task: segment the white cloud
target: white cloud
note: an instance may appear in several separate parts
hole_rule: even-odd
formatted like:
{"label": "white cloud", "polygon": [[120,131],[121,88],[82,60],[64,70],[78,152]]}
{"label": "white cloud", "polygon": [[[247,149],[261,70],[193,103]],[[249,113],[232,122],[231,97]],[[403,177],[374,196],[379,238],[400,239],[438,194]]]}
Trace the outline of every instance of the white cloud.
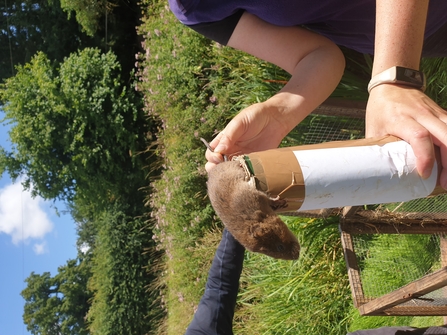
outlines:
{"label": "white cloud", "polygon": [[47,233],[51,232],[53,228],[53,224],[49,219],[43,208],[44,203],[43,199],[38,197],[33,199],[29,191],[24,191],[21,183],[15,183],[0,189],[0,233],[11,235],[13,243],[17,245],[20,241],[26,241],[30,239],[42,239]]}
{"label": "white cloud", "polygon": [[48,252],[48,249],[46,241],[39,243],[34,244],[33,249],[34,252],[38,255],[44,254]]}

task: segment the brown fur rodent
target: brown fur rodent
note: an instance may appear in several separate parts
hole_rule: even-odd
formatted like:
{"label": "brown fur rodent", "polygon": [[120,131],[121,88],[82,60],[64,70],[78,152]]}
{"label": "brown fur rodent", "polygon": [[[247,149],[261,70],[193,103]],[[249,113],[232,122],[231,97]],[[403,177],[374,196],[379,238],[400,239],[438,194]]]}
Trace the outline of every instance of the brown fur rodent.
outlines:
{"label": "brown fur rodent", "polygon": [[245,178],[245,173],[238,161],[227,161],[219,164],[210,171],[208,177],[208,192],[213,208],[231,234],[249,251],[262,253],[275,258],[289,260],[299,259],[300,246],[296,237],[273,210],[274,200],[270,199],[266,194],[249,185]]}

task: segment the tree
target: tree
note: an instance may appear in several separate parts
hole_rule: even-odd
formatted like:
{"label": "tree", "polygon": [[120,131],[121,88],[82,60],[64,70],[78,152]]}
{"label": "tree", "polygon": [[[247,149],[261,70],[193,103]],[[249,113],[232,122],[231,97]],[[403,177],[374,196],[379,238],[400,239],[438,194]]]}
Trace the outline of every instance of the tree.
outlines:
{"label": "tree", "polygon": [[[100,48],[104,52],[111,50],[116,54],[122,67],[122,74],[127,81],[135,63],[135,54],[140,51],[141,46],[135,28],[139,23],[141,13],[137,1],[121,0],[114,0],[110,2],[103,0],[5,0],[0,2],[0,83],[15,74],[15,66],[27,64],[38,51],[45,53],[51,61],[62,62],[64,58],[79,49],[90,47]],[[77,15],[70,15],[74,11]]]}
{"label": "tree", "polygon": [[28,330],[33,334],[48,335],[84,335],[89,334],[86,325],[85,319],[89,309],[92,295],[87,286],[87,282],[91,275],[89,264],[81,259],[69,260],[65,265],[58,268],[58,273],[55,277],[51,277],[50,273],[46,272],[41,275],[33,273],[26,279],[27,287],[20,293],[25,300],[25,304],[23,318]]}
{"label": "tree", "polygon": [[25,176],[24,186],[30,188],[33,184],[33,193],[47,199],[59,199],[71,201],[76,197],[90,199],[95,203],[112,201],[118,197],[123,197],[131,203],[142,202],[141,194],[137,190],[144,185],[145,179],[144,169],[145,157],[141,152],[146,149],[149,124],[147,117],[139,106],[138,98],[132,90],[128,90],[120,81],[120,67],[115,56],[110,52],[102,55],[98,49],[86,49],[68,57],[58,70],[43,53],[38,53],[27,65],[19,66],[16,76],[9,78],[0,90],[0,98],[3,103],[7,121],[13,125],[9,135],[14,149],[8,152],[0,148],[0,174],[7,170],[13,179],[21,175]]}
{"label": "tree", "polygon": [[69,13],[69,18],[72,10],[76,13],[76,19],[83,28],[86,33],[91,36],[95,34],[98,29],[100,23],[100,19],[109,12],[112,5],[105,0],[98,0],[94,1],[84,0],[61,0],[61,6],[65,11]]}
{"label": "tree", "polygon": [[68,19],[66,14],[60,7],[59,0],[7,0],[0,3],[1,12],[0,17],[0,23],[2,28],[0,34],[0,78],[7,78],[13,76],[15,72],[15,66],[29,62],[34,55],[39,51],[44,52],[52,60],[61,61],[72,52],[74,52],[79,48],[93,45],[98,42],[81,31],[81,28],[74,18]]}

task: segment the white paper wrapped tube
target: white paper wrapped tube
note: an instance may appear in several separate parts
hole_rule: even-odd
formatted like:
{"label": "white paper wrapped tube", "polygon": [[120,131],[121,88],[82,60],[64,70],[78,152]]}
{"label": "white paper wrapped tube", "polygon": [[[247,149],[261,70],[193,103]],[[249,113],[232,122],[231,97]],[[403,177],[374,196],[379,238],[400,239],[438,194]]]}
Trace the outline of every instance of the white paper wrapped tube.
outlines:
{"label": "white paper wrapped tube", "polygon": [[246,156],[245,159],[256,180],[256,187],[273,198],[278,197],[287,201],[287,206],[276,211],[312,210],[316,209],[407,201],[440,193],[437,183],[438,177],[438,164],[435,164],[430,177],[424,181],[418,174],[414,152],[409,144],[394,137],[389,136],[384,138],[334,142],[329,142],[320,144],[276,149],[252,153]]}
{"label": "white paper wrapped tube", "polygon": [[436,163],[430,178],[424,180],[420,177],[416,169],[416,160],[412,148],[407,142],[400,141],[378,146],[351,147],[314,150],[293,151],[301,167],[305,186],[305,197],[300,210],[307,210],[369,204],[409,201],[409,200],[426,197],[432,193],[436,186],[438,172]]}

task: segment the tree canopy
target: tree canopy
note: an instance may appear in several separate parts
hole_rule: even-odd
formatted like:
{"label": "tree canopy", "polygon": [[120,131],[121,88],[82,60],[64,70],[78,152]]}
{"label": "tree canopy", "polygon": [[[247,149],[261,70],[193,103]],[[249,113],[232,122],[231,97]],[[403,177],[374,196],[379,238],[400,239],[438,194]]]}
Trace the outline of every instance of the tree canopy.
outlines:
{"label": "tree canopy", "polygon": [[27,286],[21,294],[25,300],[25,305],[23,317],[28,329],[32,334],[49,335],[85,335],[89,334],[87,329],[85,320],[89,307],[92,294],[87,285],[88,280],[91,275],[88,264],[79,259],[67,261],[66,265],[59,267],[57,276],[51,277],[50,272],[46,272],[41,275],[32,272],[26,280]]}
{"label": "tree canopy", "polygon": [[86,0],[61,0],[61,6],[65,11],[69,13],[69,17],[71,16],[71,12],[74,11],[76,14],[76,19],[83,29],[88,35],[93,36],[98,29],[99,23],[100,18],[107,15],[107,12],[110,12],[112,5],[105,0],[90,1]]}
{"label": "tree canopy", "polygon": [[121,83],[119,73],[120,67],[113,53],[101,54],[98,49],[86,49],[72,55],[62,63],[59,69],[54,67],[45,54],[39,52],[27,65],[19,66],[16,76],[8,79],[0,91],[0,99],[5,103],[4,108],[6,120],[12,124],[10,138],[14,146],[12,152],[0,151],[0,172],[7,170],[12,177],[25,176],[25,186],[29,188],[33,184],[33,192],[47,199],[57,199],[72,200],[76,192],[81,196],[87,195],[91,198],[105,199],[135,191],[135,182],[140,188],[143,174],[139,153],[145,149],[148,128],[146,116],[138,107],[138,102],[133,91],[129,90]]}
{"label": "tree canopy", "polygon": [[38,51],[44,52],[51,61],[61,62],[72,53],[87,47],[94,47],[99,48],[103,51],[113,50],[122,65],[123,75],[127,76],[126,81],[134,65],[135,55],[140,47],[135,28],[139,21],[140,11],[136,2],[130,1],[123,1],[109,2],[102,0],[95,1],[75,0],[5,0],[0,3],[0,80],[13,76],[16,72],[15,66],[27,64]]}
{"label": "tree canopy", "polygon": [[81,31],[81,29],[75,18],[67,19],[67,15],[61,8],[58,0],[52,0],[51,3],[47,0],[7,0],[0,3],[1,14],[0,15],[1,28],[0,37],[0,78],[8,78],[15,74],[15,66],[29,62],[34,55],[39,51],[43,52],[52,60],[62,61],[62,59],[83,46],[94,46],[94,40]]}

